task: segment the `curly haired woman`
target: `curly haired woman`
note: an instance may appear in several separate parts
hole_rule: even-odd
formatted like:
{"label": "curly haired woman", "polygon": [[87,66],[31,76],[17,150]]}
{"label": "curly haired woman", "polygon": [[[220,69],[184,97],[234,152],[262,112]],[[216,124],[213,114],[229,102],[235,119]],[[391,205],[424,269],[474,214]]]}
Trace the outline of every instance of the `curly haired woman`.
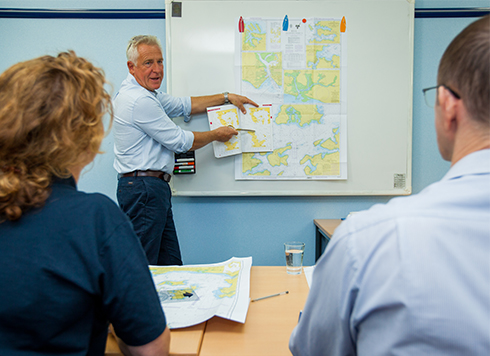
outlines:
{"label": "curly haired woman", "polygon": [[82,169],[95,158],[105,133],[103,118],[108,112],[112,123],[111,98],[104,88],[105,78],[102,71],[71,51],[60,53],[57,57],[45,56],[16,64],[0,75],[0,348],[1,355],[103,355],[110,322],[121,341],[121,347],[126,355],[168,354],[170,334],[148,267],[144,252],[128,220],[113,201],[100,194],[89,194],[78,191],[76,185]]}

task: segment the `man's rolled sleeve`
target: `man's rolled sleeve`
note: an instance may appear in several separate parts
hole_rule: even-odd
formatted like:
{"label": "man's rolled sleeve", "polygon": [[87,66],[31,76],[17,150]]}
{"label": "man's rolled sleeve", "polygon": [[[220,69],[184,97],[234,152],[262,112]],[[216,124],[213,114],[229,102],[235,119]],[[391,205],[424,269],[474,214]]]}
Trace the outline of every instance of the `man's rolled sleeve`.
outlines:
{"label": "man's rolled sleeve", "polygon": [[[144,96],[136,99],[133,111],[133,123],[159,144],[171,151],[179,153],[188,151],[192,146],[194,140],[194,136],[192,132],[184,130],[173,122],[157,101],[153,98],[148,96]],[[171,102],[176,102],[181,100],[173,101]]]}
{"label": "man's rolled sleeve", "polygon": [[157,99],[158,99],[167,115],[171,118],[182,116],[187,117],[185,118],[190,118],[190,115],[192,107],[191,98],[189,97],[173,97],[165,93],[159,92],[157,95]]}

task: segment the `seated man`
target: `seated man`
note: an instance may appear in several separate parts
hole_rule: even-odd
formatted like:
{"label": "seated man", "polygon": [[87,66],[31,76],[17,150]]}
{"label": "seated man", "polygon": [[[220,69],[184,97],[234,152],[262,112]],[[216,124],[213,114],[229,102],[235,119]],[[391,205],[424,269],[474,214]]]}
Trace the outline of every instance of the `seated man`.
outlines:
{"label": "seated man", "polygon": [[387,205],[377,205],[366,211],[348,218],[337,230],[315,269],[311,289],[300,321],[291,336],[289,346],[294,356],[327,355],[331,356],[362,355],[403,355],[412,356],[489,355],[490,345],[490,17],[486,16],[468,26],[449,45],[440,62],[436,87],[424,90],[425,95],[431,89],[435,94],[435,123],[439,149],[443,159],[451,161],[451,168],[442,180],[429,186],[417,195],[392,199]]}

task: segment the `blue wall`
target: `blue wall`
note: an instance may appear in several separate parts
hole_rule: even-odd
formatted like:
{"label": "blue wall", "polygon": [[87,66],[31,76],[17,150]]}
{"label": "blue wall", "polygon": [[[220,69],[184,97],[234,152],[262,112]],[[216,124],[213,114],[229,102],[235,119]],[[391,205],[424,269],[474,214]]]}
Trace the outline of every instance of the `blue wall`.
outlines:
{"label": "blue wall", "polygon": [[[304,265],[314,265],[314,218],[344,218],[349,212],[366,209],[374,204],[387,202],[391,197],[378,196],[344,197],[173,197],[174,216],[181,245],[184,262],[190,264],[219,262],[234,256],[240,257],[253,256],[253,265],[284,265],[283,243],[291,240],[304,241],[306,245]],[[88,58],[103,68],[115,92],[127,73],[125,54],[125,47],[129,38],[136,34],[149,33],[157,35],[163,42],[165,38],[164,20],[87,20],[5,19],[0,17],[0,72],[19,61],[46,54],[55,54],[60,50],[73,49],[79,54]],[[414,65],[413,146],[412,177],[413,192],[417,193],[429,184],[438,180],[448,171],[449,164],[440,158],[436,143],[432,109],[425,106],[421,89],[435,85],[438,62],[446,46],[457,33],[475,19],[471,18],[415,19]],[[0,8],[36,8],[129,9],[137,7],[141,9],[155,9],[164,7],[164,0],[127,1],[103,0],[44,0],[0,1]],[[116,174],[112,167],[113,155],[112,149],[113,139],[110,133],[103,143],[102,148],[106,153],[97,157],[95,162],[83,173],[79,185],[80,190],[102,192],[115,200]],[[461,7],[461,1],[436,1],[426,0],[416,2],[416,8],[447,7]],[[490,1],[464,1],[465,7],[489,7]]]}

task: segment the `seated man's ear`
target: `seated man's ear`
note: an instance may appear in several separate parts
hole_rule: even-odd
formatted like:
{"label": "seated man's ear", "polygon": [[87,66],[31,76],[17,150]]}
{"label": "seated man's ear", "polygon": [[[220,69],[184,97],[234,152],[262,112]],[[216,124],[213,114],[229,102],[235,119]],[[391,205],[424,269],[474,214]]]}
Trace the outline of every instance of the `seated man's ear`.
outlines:
{"label": "seated man's ear", "polygon": [[458,107],[462,104],[462,100],[454,96],[448,89],[441,85],[438,89],[437,97],[437,101],[439,108],[443,121],[442,123],[445,130],[448,131],[453,131],[457,128],[457,124],[455,120],[458,112],[462,108]]}

